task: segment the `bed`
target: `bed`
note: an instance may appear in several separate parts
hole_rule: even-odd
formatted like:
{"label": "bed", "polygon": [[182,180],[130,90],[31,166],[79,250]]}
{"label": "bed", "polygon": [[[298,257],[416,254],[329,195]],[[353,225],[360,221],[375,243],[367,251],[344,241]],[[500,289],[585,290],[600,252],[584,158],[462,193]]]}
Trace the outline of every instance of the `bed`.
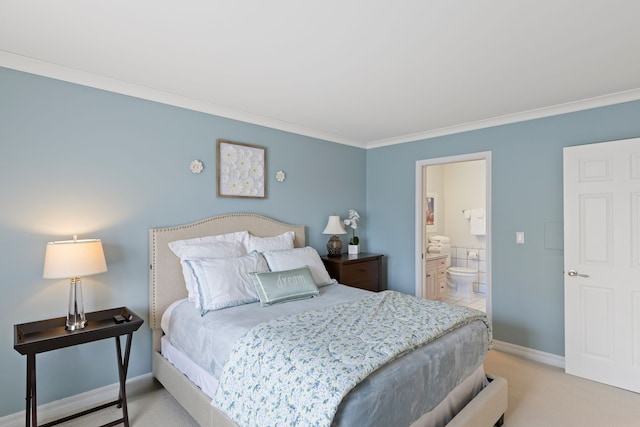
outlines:
{"label": "bed", "polygon": [[[432,426],[445,424],[450,427],[502,425],[507,405],[507,387],[505,379],[487,376],[482,368],[486,347],[476,357],[481,363],[466,368],[470,373],[452,383],[444,398],[419,416],[412,415],[409,422],[401,405],[429,399],[421,390],[428,379],[422,379],[407,367],[416,365],[420,373],[425,359],[435,366],[458,356],[449,353],[461,353],[459,346],[479,335],[479,321],[469,323],[469,328],[458,328],[464,335],[446,334],[429,343],[392,360],[372,373],[349,391],[339,405],[332,425],[376,425],[380,420],[378,413],[395,413],[393,421],[383,421],[388,425]],[[197,379],[210,374],[198,371],[194,374],[181,366],[180,360],[185,359],[180,350],[172,347],[162,325],[173,311],[183,310],[190,321],[198,322],[198,316],[190,314],[191,304],[185,300],[188,296],[180,260],[169,247],[169,242],[246,231],[255,237],[275,237],[293,231],[293,247],[305,248],[305,226],[287,224],[257,214],[235,213],[208,218],[188,224],[150,229],[149,234],[150,266],[150,325],[153,335],[153,375],[193,417],[202,426],[235,426],[239,425],[211,402],[218,383],[211,390]],[[352,299],[358,303],[376,298],[403,298],[390,292],[388,296],[371,295],[367,292],[335,284],[319,288],[321,297],[282,303],[277,310],[291,311],[287,317],[295,316],[299,306],[318,304],[332,304],[332,300]],[[205,316],[226,316],[237,311],[242,318],[244,310],[251,310],[260,303],[253,303],[209,313]],[[445,380],[456,373],[452,371],[445,377],[436,377]],[[394,382],[393,392],[389,392],[389,381]],[[424,368],[425,376],[435,367]],[[305,308],[300,315],[308,316]],[[248,329],[260,329],[252,324]]]}

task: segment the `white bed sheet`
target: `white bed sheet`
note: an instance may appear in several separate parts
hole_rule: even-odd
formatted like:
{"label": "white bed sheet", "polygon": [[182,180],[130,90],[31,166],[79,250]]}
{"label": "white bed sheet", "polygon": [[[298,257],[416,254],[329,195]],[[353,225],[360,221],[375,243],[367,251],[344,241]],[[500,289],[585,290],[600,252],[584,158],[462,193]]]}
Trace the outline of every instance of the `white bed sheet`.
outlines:
{"label": "white bed sheet", "polygon": [[162,356],[170,362],[181,372],[185,375],[206,394],[211,398],[215,395],[219,382],[217,378],[195,363],[185,354],[171,344],[167,336],[163,336],[161,340],[161,350]]}
{"label": "white bed sheet", "polygon": [[171,304],[163,314],[161,320],[161,328],[164,333],[167,334],[169,330],[171,319],[171,315],[176,306],[183,302],[183,301],[187,301],[186,297],[185,299],[181,299],[176,301]]}

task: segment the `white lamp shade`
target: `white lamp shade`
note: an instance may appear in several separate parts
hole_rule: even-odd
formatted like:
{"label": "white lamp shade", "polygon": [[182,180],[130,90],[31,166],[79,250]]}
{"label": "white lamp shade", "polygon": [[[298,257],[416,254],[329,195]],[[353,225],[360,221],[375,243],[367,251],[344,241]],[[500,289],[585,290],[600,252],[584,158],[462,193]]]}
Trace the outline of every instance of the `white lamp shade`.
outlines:
{"label": "white lamp shade", "polygon": [[330,216],[327,225],[324,230],[323,234],[337,235],[338,234],[345,234],[347,233],[342,224],[340,217],[336,215]]}
{"label": "white lamp shade", "polygon": [[85,240],[76,240],[49,242],[46,247],[43,278],[54,279],[79,277],[102,273],[107,271],[107,267],[102,245],[101,240],[97,239],[87,239]]}

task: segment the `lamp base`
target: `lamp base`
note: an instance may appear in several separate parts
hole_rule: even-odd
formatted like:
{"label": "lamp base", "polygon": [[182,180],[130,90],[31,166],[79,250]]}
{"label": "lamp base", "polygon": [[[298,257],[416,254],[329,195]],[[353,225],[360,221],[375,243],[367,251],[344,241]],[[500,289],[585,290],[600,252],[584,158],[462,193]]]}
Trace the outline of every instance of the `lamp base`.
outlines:
{"label": "lamp base", "polygon": [[327,244],[328,256],[331,257],[340,257],[342,253],[342,243],[340,239],[337,235],[333,235],[329,240]]}
{"label": "lamp base", "polygon": [[68,318],[65,326],[65,330],[69,331],[73,331],[82,329],[86,327],[87,322],[88,321],[84,320],[80,322],[75,322],[71,320]]}
{"label": "lamp base", "polygon": [[85,327],[87,323],[83,306],[82,287],[80,277],[75,277],[70,280],[69,302],[65,329],[69,331],[73,331],[81,329]]}

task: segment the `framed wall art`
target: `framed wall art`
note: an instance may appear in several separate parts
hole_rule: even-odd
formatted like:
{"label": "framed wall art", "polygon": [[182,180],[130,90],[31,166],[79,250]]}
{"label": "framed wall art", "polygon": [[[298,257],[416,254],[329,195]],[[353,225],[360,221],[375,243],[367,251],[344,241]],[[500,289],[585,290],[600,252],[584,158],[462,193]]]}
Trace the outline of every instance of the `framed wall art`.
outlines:
{"label": "framed wall art", "polygon": [[427,193],[425,200],[425,223],[427,232],[436,232],[438,223],[437,212],[437,193]]}
{"label": "framed wall art", "polygon": [[265,180],[266,148],[259,146],[217,139],[217,197],[266,198]]}

